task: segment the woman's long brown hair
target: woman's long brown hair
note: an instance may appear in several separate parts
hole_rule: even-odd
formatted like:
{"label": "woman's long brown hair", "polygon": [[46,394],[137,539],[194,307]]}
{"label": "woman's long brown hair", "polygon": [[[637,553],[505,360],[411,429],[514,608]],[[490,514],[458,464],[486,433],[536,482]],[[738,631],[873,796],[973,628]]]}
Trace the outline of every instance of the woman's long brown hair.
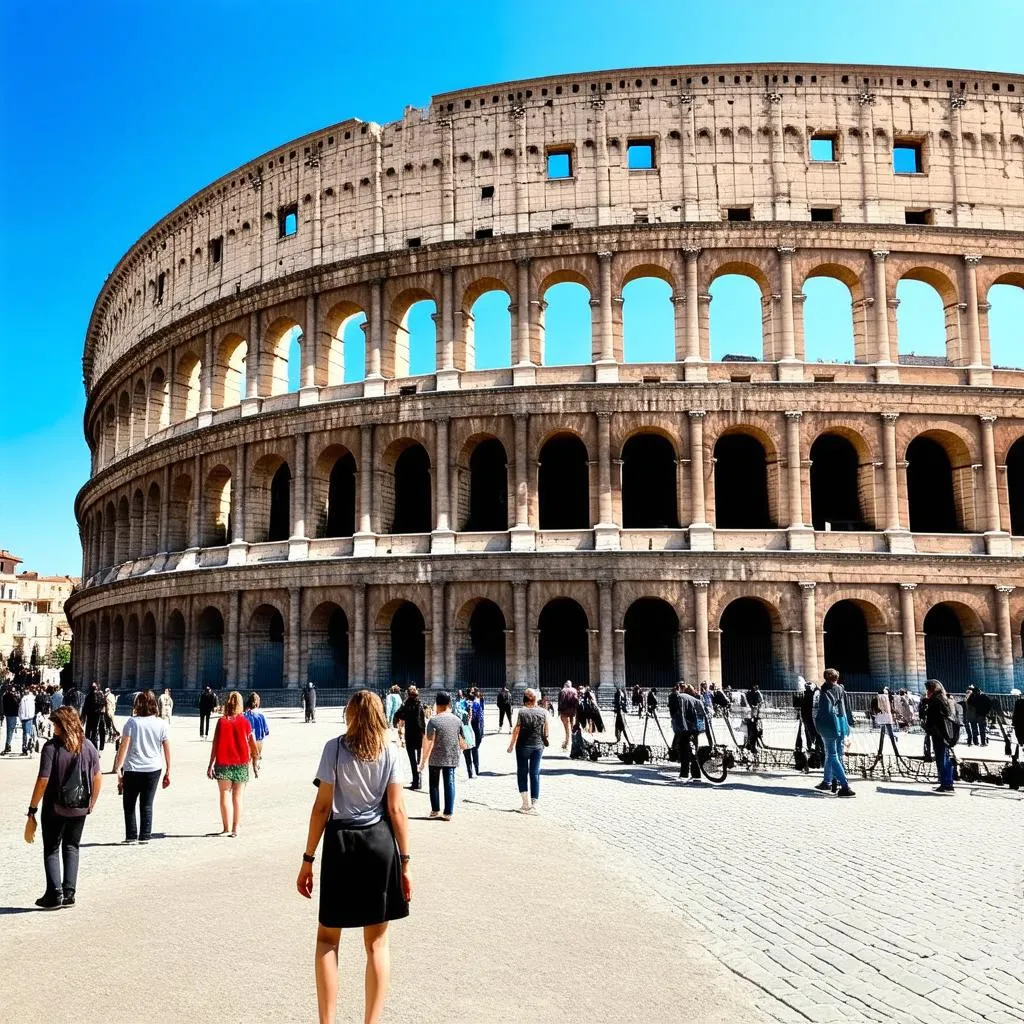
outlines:
{"label": "woman's long brown hair", "polygon": [[379,696],[369,690],[363,689],[353,694],[346,707],[346,715],[347,729],[345,741],[348,748],[356,758],[362,761],[375,761],[380,757],[387,739],[387,725],[383,705]]}
{"label": "woman's long brown hair", "polygon": [[82,724],[77,712],[72,707],[62,706],[51,713],[51,720],[59,730],[58,737],[69,752],[76,755],[82,750],[84,735]]}

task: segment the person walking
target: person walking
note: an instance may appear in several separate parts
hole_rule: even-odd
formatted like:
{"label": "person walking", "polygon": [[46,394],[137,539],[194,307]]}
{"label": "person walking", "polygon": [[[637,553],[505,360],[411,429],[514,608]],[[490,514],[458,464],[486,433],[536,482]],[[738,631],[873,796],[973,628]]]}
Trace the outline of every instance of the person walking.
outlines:
{"label": "person walking", "polygon": [[901,731],[907,730],[913,725],[914,717],[913,710],[909,700],[908,694],[906,689],[901,689],[897,695],[894,702],[894,711]]}
{"label": "person walking", "polygon": [[22,729],[22,756],[29,756],[35,752],[35,732],[36,696],[33,687],[26,687],[19,702],[18,715]]}
{"label": "person walking", "polygon": [[980,686],[974,685],[969,688],[969,692],[966,699],[966,709],[973,720],[973,725],[969,725],[970,737],[974,742],[982,746],[988,746],[988,718],[993,708],[992,698],[984,692]]}
{"label": "person walking", "polygon": [[462,751],[466,767],[468,779],[472,780],[474,776],[474,764],[473,755],[476,744],[476,738],[472,728],[469,709],[465,708],[461,713],[453,711],[460,720],[462,737],[464,744]]}
{"label": "person walking", "polygon": [[[431,808],[430,817],[450,821],[454,812],[455,790],[455,773],[458,763],[460,750],[465,750],[467,745],[462,734],[462,723],[459,717],[451,712],[451,698],[447,692],[439,691],[435,698],[436,713],[427,721],[419,768],[420,772],[429,764],[429,788]],[[439,792],[439,785],[443,779],[444,788],[444,809],[442,813]]]}
{"label": "person walking", "polygon": [[304,720],[306,724],[315,723],[316,701],[316,688],[314,683],[310,680],[302,690],[301,698],[304,709]]}
{"label": "person walking", "polygon": [[262,755],[265,738],[271,733],[264,713],[260,710],[261,704],[261,698],[258,692],[253,691],[250,695],[247,702],[247,708],[244,714],[252,729],[253,735],[258,751],[258,756],[253,765],[254,777],[258,778],[259,770],[262,766]]}
{"label": "person walking", "polygon": [[394,720],[403,738],[411,770],[411,790],[421,790],[421,776],[419,766],[423,739],[426,727],[425,709],[419,698],[418,688],[411,684],[406,691],[406,700],[395,713]]}
{"label": "person walking", "polygon": [[317,793],[310,816],[305,849],[296,883],[299,894],[312,899],[314,855],[323,837],[315,963],[315,976],[320,1024],[334,1024],[337,1015],[338,951],[342,929],[362,928],[366,954],[364,1024],[379,1023],[387,994],[390,973],[389,922],[407,917],[412,893],[408,820],[398,770],[398,755],[387,739],[389,726],[380,697],[365,689],[356,692],[345,707],[346,733],[326,743],[317,772]]}
{"label": "person walking", "polygon": [[[171,782],[169,728],[168,721],[158,714],[158,702],[151,689],[136,694],[132,716],[125,722],[113,769],[118,776],[118,791],[122,796],[125,831],[124,845],[149,843],[152,836],[153,806],[155,796],[163,774],[163,788],[167,788]],[[138,821],[136,817],[136,803],[139,807]]]}
{"label": "person walking", "polygon": [[174,702],[169,688],[165,688],[158,700],[159,710],[159,717],[165,721],[169,727],[173,711]]}
{"label": "person walking", "polygon": [[217,705],[217,696],[208,684],[198,698],[199,722],[200,738],[205,738],[209,736],[210,720],[213,712]]}
{"label": "person walking", "polygon": [[498,731],[500,732],[507,717],[510,733],[513,725],[513,713],[512,696],[507,684],[503,684],[499,690],[496,697],[496,704],[499,715],[499,724]]}
{"label": "person walking", "polygon": [[844,690],[839,681],[839,672],[828,667],[823,674],[823,683],[819,690],[818,705],[815,717],[815,728],[823,742],[825,754],[823,781],[814,788],[821,790],[837,790],[840,797],[852,797],[856,795],[849,785],[843,764],[844,741],[850,730],[850,723],[847,717],[848,708]]}
{"label": "person walking", "polygon": [[3,754],[10,754],[12,750],[12,744],[19,720],[20,696],[12,683],[8,682],[5,686],[2,695],[2,708],[6,730],[6,739]]}
{"label": "person walking", "polygon": [[120,733],[117,728],[115,719],[118,696],[112,692],[109,686],[104,689],[104,710],[103,727],[106,733],[108,740],[113,741],[119,739]]}
{"label": "person walking", "polygon": [[243,807],[243,793],[249,777],[249,762],[258,763],[259,754],[252,728],[242,712],[242,699],[239,691],[231,691],[225,702],[223,715],[218,721],[215,728],[207,772],[208,777],[218,781],[220,811],[222,824],[222,835],[237,836]]}
{"label": "person walking", "polygon": [[102,719],[105,712],[105,700],[97,682],[93,682],[85,698],[82,708],[82,716],[84,720],[86,736],[95,747],[100,751],[104,750],[105,740],[105,732]]}
{"label": "person walking", "polygon": [[642,717],[643,713],[643,693],[640,685],[637,683],[633,685],[631,694],[632,706],[634,711],[638,717]]}
{"label": "person walking", "polygon": [[567,750],[570,742],[572,729],[579,707],[579,693],[573,685],[571,680],[567,679],[558,696],[558,714],[564,730],[564,738],[561,750]]}
{"label": "person walking", "polygon": [[683,736],[685,729],[683,718],[682,704],[680,698],[684,683],[680,682],[670,688],[667,700],[667,705],[673,737],[669,760],[679,760],[682,765],[684,756],[682,750]]}
{"label": "person walking", "polygon": [[931,740],[938,776],[939,785],[935,789],[936,793],[954,793],[954,776],[951,749],[956,740],[957,729],[953,702],[949,698],[941,682],[931,678],[926,684],[927,703],[926,707],[925,730]]}
{"label": "person walking", "polygon": [[522,813],[536,813],[539,798],[541,765],[544,748],[549,744],[548,715],[537,704],[537,695],[533,689],[527,688],[523,695],[523,704],[513,728],[508,748],[509,754],[514,750],[516,755],[518,788],[522,803],[518,810]]}
{"label": "person walking", "polygon": [[54,736],[43,747],[36,781],[31,795],[25,832],[26,841],[34,842],[40,802],[46,892],[34,903],[43,910],[75,906],[80,854],[80,844],[86,818],[94,808],[102,788],[102,777],[98,752],[93,744],[85,737],[80,717],[73,707],[65,706],[52,713]]}
{"label": "person walking", "polygon": [[384,703],[384,712],[386,721],[390,730],[393,727],[394,717],[402,702],[400,687],[396,684],[391,687]]}
{"label": "person walking", "polygon": [[876,711],[874,723],[879,730],[878,757],[881,757],[885,735],[889,736],[894,752],[898,754],[897,742],[893,727],[894,721],[894,710],[888,687],[883,687],[876,696]]}
{"label": "person walking", "polygon": [[470,722],[474,738],[474,743],[471,755],[475,775],[479,776],[480,771],[479,762],[480,749],[485,733],[485,708],[483,696],[479,689],[474,688],[470,691],[471,701],[469,706]]}
{"label": "person walking", "polygon": [[706,711],[703,702],[691,685],[680,684],[680,690],[678,694],[683,730],[680,737],[680,766],[679,779],[685,779],[688,773],[691,782],[701,782],[701,776],[697,750],[700,734],[704,731]]}
{"label": "person walking", "polygon": [[627,696],[624,687],[618,686],[615,691],[613,699],[613,707],[615,715],[615,723],[614,727],[615,737],[615,742],[618,743],[626,731],[625,719],[629,705]]}
{"label": "person walking", "polygon": [[64,700],[64,694],[59,685],[55,687],[53,687],[50,695],[51,713],[63,706]]}

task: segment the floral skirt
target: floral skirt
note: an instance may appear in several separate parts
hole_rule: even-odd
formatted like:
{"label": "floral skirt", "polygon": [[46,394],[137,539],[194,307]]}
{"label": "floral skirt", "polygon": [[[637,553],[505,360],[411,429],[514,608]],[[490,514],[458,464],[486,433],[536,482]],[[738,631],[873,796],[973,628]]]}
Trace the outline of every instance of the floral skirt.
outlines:
{"label": "floral skirt", "polygon": [[235,784],[243,784],[249,782],[249,768],[247,763],[240,765],[214,765],[214,777],[219,780],[229,781]]}

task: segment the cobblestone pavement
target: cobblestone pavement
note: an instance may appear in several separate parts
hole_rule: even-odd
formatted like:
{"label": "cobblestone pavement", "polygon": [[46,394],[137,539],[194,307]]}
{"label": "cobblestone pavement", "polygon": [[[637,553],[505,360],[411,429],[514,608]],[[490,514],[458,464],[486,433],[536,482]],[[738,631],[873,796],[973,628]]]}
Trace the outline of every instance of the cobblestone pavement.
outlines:
{"label": "cobblestone pavement", "polygon": [[[541,813],[531,818],[509,812],[519,803],[507,735],[487,735],[481,753],[483,776],[470,782],[459,772],[459,811],[451,825],[426,821],[426,794],[410,794],[416,889],[413,917],[393,928],[394,974],[386,1021],[491,1024],[577,1020],[736,1022],[1024,1022],[1021,795],[993,787],[961,787],[954,797],[935,796],[925,785],[856,782],[857,798],[846,802],[811,791],[814,779],[789,773],[758,776],[736,770],[722,786],[679,784],[670,768],[570,761],[554,742],[545,759]],[[89,1022],[307,1021],[315,1018],[310,960],[315,911],[292,888],[312,792],[309,783],[322,743],[337,731],[340,713],[333,708],[305,727],[296,712],[272,712],[266,771],[249,787],[246,822],[239,840],[213,838],[217,798],[202,774],[208,747],[196,738],[194,719],[175,723],[175,781],[157,797],[157,840],[148,847],[121,848],[120,806],[108,791],[86,830],[78,908],[44,915],[30,906],[41,890],[41,850],[19,840],[34,764],[16,757],[0,763],[1,962],[17,962],[60,944],[79,953],[60,962],[73,1003],[55,1003],[43,985],[7,986],[0,996],[0,1019]],[[361,971],[356,939],[343,942],[341,1020],[357,1020]]]}

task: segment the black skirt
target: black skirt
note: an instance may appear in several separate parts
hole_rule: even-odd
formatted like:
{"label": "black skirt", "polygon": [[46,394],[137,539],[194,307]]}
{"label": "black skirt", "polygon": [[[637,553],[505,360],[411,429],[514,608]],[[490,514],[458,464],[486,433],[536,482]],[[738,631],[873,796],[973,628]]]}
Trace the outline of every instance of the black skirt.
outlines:
{"label": "black skirt", "polygon": [[369,826],[354,826],[332,819],[325,830],[322,860],[319,908],[319,924],[332,928],[353,928],[369,926],[407,917],[410,909],[402,891],[401,867],[396,843],[390,823],[385,819]]}

